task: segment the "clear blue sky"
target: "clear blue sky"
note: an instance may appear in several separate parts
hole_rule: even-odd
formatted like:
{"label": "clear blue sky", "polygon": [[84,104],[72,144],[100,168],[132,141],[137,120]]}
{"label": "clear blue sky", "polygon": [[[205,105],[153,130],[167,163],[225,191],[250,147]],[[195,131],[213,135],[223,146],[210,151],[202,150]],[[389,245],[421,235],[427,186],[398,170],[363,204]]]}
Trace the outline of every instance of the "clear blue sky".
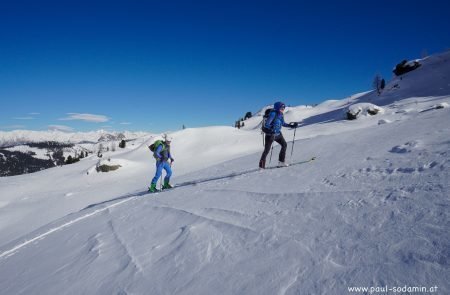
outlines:
{"label": "clear blue sky", "polygon": [[77,132],[107,128],[114,130],[138,130],[159,132],[179,129],[183,123],[189,127],[216,125],[231,125],[248,111],[254,111],[279,99],[291,105],[318,103],[326,99],[339,98],[370,89],[374,74],[379,73],[390,80],[392,67],[403,59],[419,58],[425,49],[430,54],[443,51],[450,47],[450,4],[446,1],[243,1],[151,1],[0,1],[0,130],[19,128],[38,130],[50,128],[71,128]]}

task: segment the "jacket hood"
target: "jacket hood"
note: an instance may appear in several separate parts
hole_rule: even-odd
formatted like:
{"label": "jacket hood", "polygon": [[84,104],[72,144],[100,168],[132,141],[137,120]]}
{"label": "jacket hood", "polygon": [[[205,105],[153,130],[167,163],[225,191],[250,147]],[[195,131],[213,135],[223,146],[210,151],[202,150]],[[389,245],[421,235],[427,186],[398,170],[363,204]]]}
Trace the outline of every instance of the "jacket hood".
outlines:
{"label": "jacket hood", "polygon": [[280,109],[285,107],[285,104],[282,102],[276,102],[274,105],[274,109],[277,111],[281,110]]}

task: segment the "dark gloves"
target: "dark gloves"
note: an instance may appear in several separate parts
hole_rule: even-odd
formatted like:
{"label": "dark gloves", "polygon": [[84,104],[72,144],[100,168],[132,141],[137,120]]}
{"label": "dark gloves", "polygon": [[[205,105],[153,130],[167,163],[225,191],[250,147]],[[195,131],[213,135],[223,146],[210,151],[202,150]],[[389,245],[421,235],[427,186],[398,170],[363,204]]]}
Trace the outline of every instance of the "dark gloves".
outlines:
{"label": "dark gloves", "polygon": [[174,162],[174,159],[172,158],[170,158],[171,162]]}
{"label": "dark gloves", "polygon": [[288,124],[290,125],[289,126],[292,128],[297,128],[299,124],[296,122],[292,122]]}

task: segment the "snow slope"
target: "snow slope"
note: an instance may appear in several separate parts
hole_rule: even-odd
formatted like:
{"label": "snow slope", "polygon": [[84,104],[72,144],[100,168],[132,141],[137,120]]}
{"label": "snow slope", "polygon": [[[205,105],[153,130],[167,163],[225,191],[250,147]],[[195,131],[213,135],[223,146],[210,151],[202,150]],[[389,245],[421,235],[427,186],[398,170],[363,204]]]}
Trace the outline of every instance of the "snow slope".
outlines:
{"label": "snow slope", "polygon": [[[343,110],[356,103],[367,102],[367,93],[338,101],[328,101],[314,108],[298,107],[288,109],[286,121],[303,120],[305,124],[296,132],[295,149],[291,159],[291,141],[288,147],[288,160],[296,164],[317,155],[316,161],[294,165],[288,168],[259,171],[256,167],[263,147],[256,116],[253,128],[241,130],[225,127],[187,129],[173,134],[174,182],[182,186],[160,194],[146,194],[144,190],[154,171],[154,162],[146,146],[156,139],[148,135],[120,153],[103,155],[123,165],[119,170],[107,173],[88,173],[97,163],[93,157],[78,163],[31,174],[0,179],[0,290],[5,294],[349,294],[348,287],[438,286],[438,294],[449,294],[450,260],[450,198],[450,107],[450,91],[439,96],[417,97],[413,90],[403,91],[400,99],[387,103],[370,102],[383,106],[384,113],[351,121],[343,120]],[[434,69],[442,73],[448,70],[448,62]],[[279,149],[275,146],[271,166],[275,162]],[[292,140],[293,132],[285,130],[286,140]],[[424,83],[423,88],[435,86]]]}
{"label": "snow slope", "polygon": [[[50,169],[28,175],[0,178],[0,208],[3,212],[0,216],[0,245],[15,237],[25,234],[38,227],[72,212],[79,210],[92,203],[109,199],[115,195],[120,195],[147,188],[154,173],[155,162],[147,146],[157,138],[147,136],[136,140],[126,146],[125,150],[119,149],[114,152],[104,152],[101,161],[94,155],[74,164]],[[258,151],[260,147],[260,135],[256,133],[250,135],[246,132],[229,127],[210,127],[198,129],[186,129],[173,134],[174,140],[173,154],[176,160],[174,167],[174,175],[179,175],[207,167],[240,156]],[[118,164],[122,166],[119,170],[109,173],[100,173],[94,172],[97,164],[109,163],[107,159],[111,159],[110,165]],[[200,159],[198,147],[202,143],[202,153]]]}

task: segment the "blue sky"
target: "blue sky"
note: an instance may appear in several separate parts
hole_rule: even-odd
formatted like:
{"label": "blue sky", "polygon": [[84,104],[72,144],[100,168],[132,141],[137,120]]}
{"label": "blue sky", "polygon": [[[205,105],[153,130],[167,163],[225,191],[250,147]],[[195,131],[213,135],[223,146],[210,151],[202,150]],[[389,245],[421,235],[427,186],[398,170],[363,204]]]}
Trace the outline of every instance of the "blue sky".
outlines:
{"label": "blue sky", "polygon": [[59,129],[85,131],[101,129],[122,130],[137,130],[158,132],[178,129],[184,124],[188,127],[216,125],[231,125],[248,111],[256,111],[265,105],[281,100],[291,105],[311,104],[343,97],[370,89],[373,78],[377,72],[390,80],[392,67],[403,59],[419,58],[424,50],[431,54],[450,48],[450,4],[445,1],[263,1],[18,1],[0,1],[0,129],[5,131],[19,128],[36,130]]}

